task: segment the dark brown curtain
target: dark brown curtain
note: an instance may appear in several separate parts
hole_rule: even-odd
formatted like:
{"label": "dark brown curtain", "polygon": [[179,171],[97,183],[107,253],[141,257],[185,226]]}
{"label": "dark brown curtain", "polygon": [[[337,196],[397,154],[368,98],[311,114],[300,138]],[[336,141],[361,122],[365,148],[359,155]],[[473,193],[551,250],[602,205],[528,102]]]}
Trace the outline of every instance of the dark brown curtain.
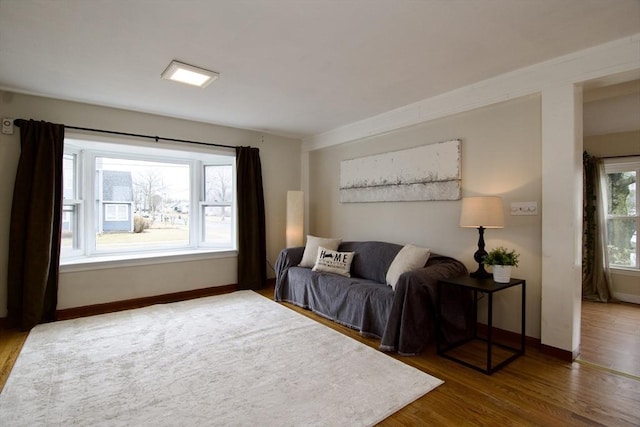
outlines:
{"label": "dark brown curtain", "polygon": [[29,120],[20,122],[21,154],[19,160],[14,189],[11,216],[10,228],[8,278],[8,319],[10,325],[27,330],[40,323],[55,320],[57,297],[61,231],[62,199],[62,170],[64,139],[64,125]]}
{"label": "dark brown curtain", "polygon": [[237,179],[238,237],[238,258],[237,263],[238,289],[260,290],[266,283],[266,236],[265,213],[261,166],[258,148],[248,147],[236,147]]}
{"label": "dark brown curtain", "polygon": [[611,282],[608,264],[607,231],[604,186],[604,169],[602,159],[591,156],[584,152],[583,157],[583,198],[584,202],[583,219],[583,248],[582,271],[582,299],[606,302],[611,300],[610,282]]}

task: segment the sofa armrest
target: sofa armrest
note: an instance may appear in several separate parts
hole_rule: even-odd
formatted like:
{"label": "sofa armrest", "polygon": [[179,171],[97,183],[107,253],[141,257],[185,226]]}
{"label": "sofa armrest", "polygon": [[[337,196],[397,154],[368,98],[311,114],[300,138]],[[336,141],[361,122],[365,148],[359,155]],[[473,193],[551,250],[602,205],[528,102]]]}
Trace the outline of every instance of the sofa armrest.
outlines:
{"label": "sofa armrest", "polygon": [[275,276],[276,274],[275,293],[276,299],[279,292],[279,288],[285,284],[287,280],[287,272],[290,267],[298,266],[302,259],[305,247],[293,247],[283,249],[278,256],[275,265]]}
{"label": "sofa armrest", "polygon": [[293,266],[297,266],[302,260],[303,255],[305,247],[293,247],[291,248],[286,248],[281,251],[276,261],[275,267],[276,277],[282,273],[288,268]]}
{"label": "sofa armrest", "polygon": [[[433,332],[441,334],[446,342],[453,342],[468,338],[468,331],[472,330],[472,324],[474,320],[470,316],[473,302],[472,291],[456,287],[441,287],[442,330]],[[431,308],[435,317],[437,296],[437,282],[440,280],[468,274],[466,267],[458,260],[442,256],[437,256],[424,268],[415,272],[426,286],[430,296]]]}
{"label": "sofa armrest", "polygon": [[[437,287],[437,282],[443,278],[452,277],[467,273],[466,266],[453,258],[436,255],[432,255],[425,267],[406,272],[400,276],[396,285],[393,305],[380,347],[384,351],[397,351],[401,354],[408,355],[418,354],[429,342],[435,340],[436,328],[435,307]],[[469,319],[466,313],[472,298],[469,292],[465,294],[445,292],[443,296],[443,315],[445,322],[453,324],[454,334],[465,327]],[[452,334],[447,332],[444,337],[448,340]]]}
{"label": "sofa armrest", "polygon": [[431,286],[430,292],[433,292],[432,296],[435,296],[435,286],[439,280],[463,275],[468,273],[466,267],[459,261],[450,257],[432,254],[429,259],[425,267],[406,272],[408,282],[420,283],[426,285]]}

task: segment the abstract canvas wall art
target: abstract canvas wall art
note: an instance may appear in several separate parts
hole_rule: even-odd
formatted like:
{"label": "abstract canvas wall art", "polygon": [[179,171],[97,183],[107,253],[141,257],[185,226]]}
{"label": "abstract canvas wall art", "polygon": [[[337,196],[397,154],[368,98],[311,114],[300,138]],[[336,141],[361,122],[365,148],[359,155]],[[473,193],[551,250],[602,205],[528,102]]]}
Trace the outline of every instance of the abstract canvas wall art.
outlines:
{"label": "abstract canvas wall art", "polygon": [[434,144],[342,161],[340,165],[340,203],[442,200],[459,200],[461,191],[461,140],[451,140]]}

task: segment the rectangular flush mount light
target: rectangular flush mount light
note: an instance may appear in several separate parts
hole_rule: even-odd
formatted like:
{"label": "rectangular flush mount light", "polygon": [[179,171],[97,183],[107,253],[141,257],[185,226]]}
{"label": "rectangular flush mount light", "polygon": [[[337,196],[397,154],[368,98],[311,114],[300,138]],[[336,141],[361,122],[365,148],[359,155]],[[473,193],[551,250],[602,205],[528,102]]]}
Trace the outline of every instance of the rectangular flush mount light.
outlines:
{"label": "rectangular flush mount light", "polygon": [[165,70],[161,74],[162,78],[165,79],[183,83],[196,86],[203,88],[210,84],[213,81],[218,78],[219,73],[190,65],[173,60]]}

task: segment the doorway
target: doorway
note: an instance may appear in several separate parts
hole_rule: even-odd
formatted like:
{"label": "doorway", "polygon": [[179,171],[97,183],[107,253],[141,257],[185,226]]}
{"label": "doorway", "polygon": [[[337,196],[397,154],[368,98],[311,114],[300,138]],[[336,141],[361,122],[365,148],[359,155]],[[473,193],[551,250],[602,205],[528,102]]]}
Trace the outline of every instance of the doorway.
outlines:
{"label": "doorway", "polygon": [[[605,86],[596,82],[585,84],[583,94],[584,150],[595,157],[611,157],[640,155],[640,80],[632,80]],[[581,312],[580,354],[577,361],[596,365],[640,379],[640,305],[628,302],[614,302],[604,303],[582,300]],[[635,302],[640,302],[640,272],[629,271],[624,274],[612,274],[612,291],[615,297]],[[637,247],[634,240],[635,253],[627,254],[637,269]],[[634,271],[634,266],[629,265],[629,269]]]}

